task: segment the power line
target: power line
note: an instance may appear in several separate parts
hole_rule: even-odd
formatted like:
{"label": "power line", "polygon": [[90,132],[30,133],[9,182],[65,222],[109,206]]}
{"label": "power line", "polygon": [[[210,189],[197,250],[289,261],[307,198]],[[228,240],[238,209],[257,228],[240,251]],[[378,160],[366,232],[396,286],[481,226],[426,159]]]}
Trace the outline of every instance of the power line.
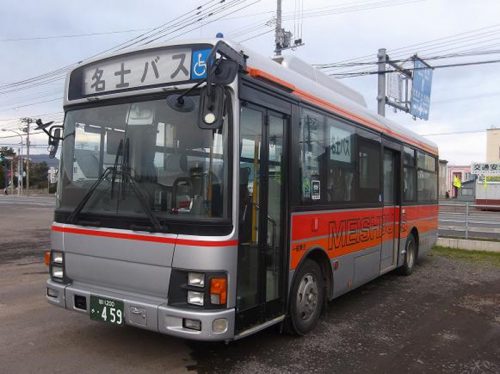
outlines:
{"label": "power line", "polygon": [[[168,40],[179,36],[181,32],[190,32],[224,17],[228,15],[233,14],[259,2],[261,0],[257,0],[250,4],[244,5],[249,0],[234,0],[230,1],[222,0],[209,0],[196,8],[153,29],[136,37],[98,54],[88,58],[91,58],[113,50],[118,51],[139,44],[145,45],[173,34],[178,33]],[[37,87],[64,79],[64,74],[77,64],[71,64],[47,73],[21,81],[0,85],[0,95],[9,93],[16,92],[22,87],[25,89]],[[3,109],[6,110],[30,106],[43,103],[40,101]],[[44,102],[57,101],[58,97]],[[203,23],[204,20],[212,18],[210,22]],[[188,31],[184,31],[184,29],[191,27]],[[214,19],[217,14],[221,16]],[[197,26],[196,24],[204,24]]]}
{"label": "power line", "polygon": [[[51,115],[61,114],[65,113],[62,111],[58,111],[60,112],[53,112],[37,114],[31,115],[34,117],[39,117]],[[17,121],[21,119],[19,118],[8,118],[4,119],[0,119],[0,121]]]}
{"label": "power line", "polygon": [[[433,45],[437,42],[445,43],[449,41],[450,39],[454,39],[460,36],[465,35],[477,33],[481,34],[480,31],[497,28],[500,27],[500,24],[495,24],[493,25],[487,26],[476,29],[469,30],[467,31],[433,39],[424,42],[420,42],[401,47],[396,48],[388,50],[388,53],[394,54],[396,52],[400,52],[407,53],[406,50],[415,50],[415,47],[419,47],[427,45]],[[345,62],[355,61],[363,59],[373,57],[373,53],[365,55],[338,61],[338,63]]]}
{"label": "power line", "polygon": [[[388,53],[393,58],[409,53],[414,53],[417,49],[420,54],[429,52],[429,51],[437,49],[454,44],[472,41],[476,47],[474,48],[470,48],[466,51],[473,51],[482,48],[490,48],[495,45],[491,45],[477,47],[477,43],[484,43],[480,38],[488,37],[494,34],[500,33],[499,24],[492,25],[459,33],[422,42],[411,44],[407,46],[397,48],[389,50]],[[374,54],[370,54],[353,58],[337,61],[336,64],[358,61],[371,57]],[[470,44],[463,45],[464,44],[453,47],[454,50],[461,50]],[[332,67],[331,70],[336,70],[341,69],[344,67]],[[438,52],[434,51],[433,53],[442,53]]]}
{"label": "power line", "polygon": [[[374,2],[374,0],[362,1],[357,4],[355,3],[344,3],[333,6],[329,6],[317,8],[313,8],[308,10],[301,9],[301,12],[297,13],[293,12],[283,12],[283,20],[288,21],[295,21],[299,20],[301,24],[300,28],[302,29],[302,23],[304,18],[314,18],[346,13],[363,11],[372,9],[398,6],[416,2],[427,1],[425,0],[403,0],[397,3],[387,0]],[[232,37],[245,36],[247,34],[265,27],[274,27],[275,19],[262,22],[258,22],[229,33]],[[240,42],[246,41],[266,34],[264,31],[262,33],[246,39]],[[252,14],[254,15],[267,14],[274,13],[269,11],[256,13]],[[247,16],[253,16],[251,14]]]}
{"label": "power line", "polygon": [[[218,18],[210,18],[216,15],[237,6],[241,4],[242,5],[249,0],[235,0],[234,3],[230,6],[215,12],[210,13],[205,17],[199,19],[195,22],[191,23],[191,25],[195,23],[203,21],[205,19],[209,19],[211,20],[202,24],[203,25],[196,26],[184,32],[188,33],[195,30],[212,23],[221,19],[228,15],[230,15],[245,9],[261,1],[262,0],[257,0],[249,4],[245,5],[230,12],[224,14]],[[177,29],[162,35],[158,37],[143,44],[144,45],[149,44],[155,41],[162,39],[166,36],[173,34],[181,29]],[[178,33],[177,34],[167,39],[162,40],[167,41],[177,38],[182,34]]]}
{"label": "power line", "polygon": [[241,43],[245,42],[252,39],[265,35],[273,32],[275,30],[268,30],[263,32],[247,38],[239,41]]}
{"label": "power line", "polygon": [[[411,68],[405,69],[412,71],[416,70],[435,69],[467,66],[480,65],[487,64],[500,63],[500,59],[493,60],[470,62],[465,63],[447,64],[434,66],[431,68],[426,67],[418,68]],[[328,74],[331,76],[336,76],[340,78],[344,78],[362,76],[380,74],[378,71],[367,71],[363,72],[354,72],[340,73],[336,73]],[[386,74],[391,73],[398,72],[398,70],[386,70],[382,73]]]}
{"label": "power line", "polygon": [[[78,64],[76,62],[46,73],[19,81],[6,84],[0,85],[0,94],[18,91],[11,88],[16,87],[28,85],[30,88],[37,86],[50,83],[55,81],[64,79],[64,74]],[[130,47],[143,41],[145,36],[159,30],[163,29],[167,26],[180,20],[187,16],[191,18],[200,13],[200,9],[209,4],[217,1],[220,5],[227,0],[209,0],[196,8],[181,15],[147,32],[126,41],[106,50],[100,52],[87,58],[88,59],[96,57],[105,53]]]}
{"label": "power line", "polygon": [[52,35],[36,37],[26,37],[12,38],[0,39],[0,42],[14,42],[25,41],[44,40],[55,39],[74,38],[87,37],[108,35],[128,33],[135,32],[145,31],[150,29],[146,29],[133,29],[113,31],[103,32],[98,32],[86,33],[74,34]]}
{"label": "power line", "polygon": [[41,101],[29,103],[27,104],[15,106],[7,108],[1,108],[1,110],[5,111],[15,109],[32,106],[40,104],[52,102],[63,99],[63,97],[58,97],[56,98],[55,98],[48,100]]}
{"label": "power line", "polygon": [[[499,54],[500,50],[488,50],[486,51],[468,52],[445,54],[447,55],[433,56],[429,56],[425,57],[420,55],[419,58],[426,61],[431,60],[446,59],[464,57],[479,56],[484,55],[495,54]],[[353,62],[337,64],[333,63],[329,64],[314,64],[315,67],[322,69],[333,67],[346,67],[363,66],[378,65],[379,61],[371,61],[369,62]],[[390,62],[395,63],[407,62],[409,59],[391,59]]]}
{"label": "power line", "polygon": [[[4,139],[9,138],[18,137],[19,135],[7,135],[5,136],[0,136],[0,139]],[[36,131],[29,134],[32,135],[42,134],[45,132],[41,131],[36,132]],[[22,136],[28,136],[26,135],[28,134],[24,133],[19,134]]]}

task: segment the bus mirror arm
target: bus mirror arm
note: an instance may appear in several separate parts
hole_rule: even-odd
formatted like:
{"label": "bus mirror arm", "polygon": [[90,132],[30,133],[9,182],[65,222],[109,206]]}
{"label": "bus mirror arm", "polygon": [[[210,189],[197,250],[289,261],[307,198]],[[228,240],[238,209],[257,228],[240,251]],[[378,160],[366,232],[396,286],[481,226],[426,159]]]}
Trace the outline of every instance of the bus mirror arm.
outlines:
{"label": "bus mirror arm", "polygon": [[51,126],[53,123],[53,121],[44,124],[41,119],[37,119],[36,122],[37,126],[36,130],[41,130],[47,134],[49,138],[48,141],[48,149],[50,158],[54,158],[57,152],[60,141],[64,139],[61,135],[63,129],[63,125],[59,125]]}

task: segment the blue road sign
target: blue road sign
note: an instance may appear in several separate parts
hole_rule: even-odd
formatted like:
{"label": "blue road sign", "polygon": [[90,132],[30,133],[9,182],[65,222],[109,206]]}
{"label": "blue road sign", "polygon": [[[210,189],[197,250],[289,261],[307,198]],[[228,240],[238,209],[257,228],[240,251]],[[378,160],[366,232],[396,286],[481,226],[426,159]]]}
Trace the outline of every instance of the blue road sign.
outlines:
{"label": "blue road sign", "polygon": [[430,100],[433,72],[431,68],[419,59],[416,59],[414,65],[412,88],[410,107],[410,113],[414,116],[425,120],[429,119]]}
{"label": "blue road sign", "polygon": [[201,79],[206,78],[207,74],[207,60],[210,53],[212,49],[205,49],[203,50],[197,50],[192,52],[191,73],[191,79]]}

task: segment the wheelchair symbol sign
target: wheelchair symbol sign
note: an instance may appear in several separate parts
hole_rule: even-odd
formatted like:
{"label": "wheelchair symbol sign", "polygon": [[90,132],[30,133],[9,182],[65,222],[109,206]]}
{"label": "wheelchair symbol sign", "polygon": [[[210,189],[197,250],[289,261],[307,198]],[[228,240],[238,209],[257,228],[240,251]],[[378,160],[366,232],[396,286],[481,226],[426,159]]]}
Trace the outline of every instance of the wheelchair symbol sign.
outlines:
{"label": "wheelchair symbol sign", "polygon": [[191,75],[191,79],[204,79],[207,75],[207,60],[210,53],[212,49],[206,49],[202,50],[192,51]]}

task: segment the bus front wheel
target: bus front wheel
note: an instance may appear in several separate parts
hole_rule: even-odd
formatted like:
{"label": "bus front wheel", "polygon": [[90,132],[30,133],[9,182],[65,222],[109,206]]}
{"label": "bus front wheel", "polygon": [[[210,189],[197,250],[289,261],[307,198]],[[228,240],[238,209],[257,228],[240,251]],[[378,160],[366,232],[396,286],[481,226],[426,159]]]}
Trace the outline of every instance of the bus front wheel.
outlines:
{"label": "bus front wheel", "polygon": [[416,262],[417,256],[417,243],[413,234],[410,234],[407,239],[405,246],[405,259],[403,264],[398,270],[399,274],[404,275],[410,275],[413,271]]}
{"label": "bus front wheel", "polygon": [[295,276],[291,292],[288,321],[287,322],[287,330],[292,333],[298,335],[304,335],[314,329],[318,322],[324,302],[325,293],[324,290],[324,282],[321,269],[317,262],[307,258],[302,265]]}

